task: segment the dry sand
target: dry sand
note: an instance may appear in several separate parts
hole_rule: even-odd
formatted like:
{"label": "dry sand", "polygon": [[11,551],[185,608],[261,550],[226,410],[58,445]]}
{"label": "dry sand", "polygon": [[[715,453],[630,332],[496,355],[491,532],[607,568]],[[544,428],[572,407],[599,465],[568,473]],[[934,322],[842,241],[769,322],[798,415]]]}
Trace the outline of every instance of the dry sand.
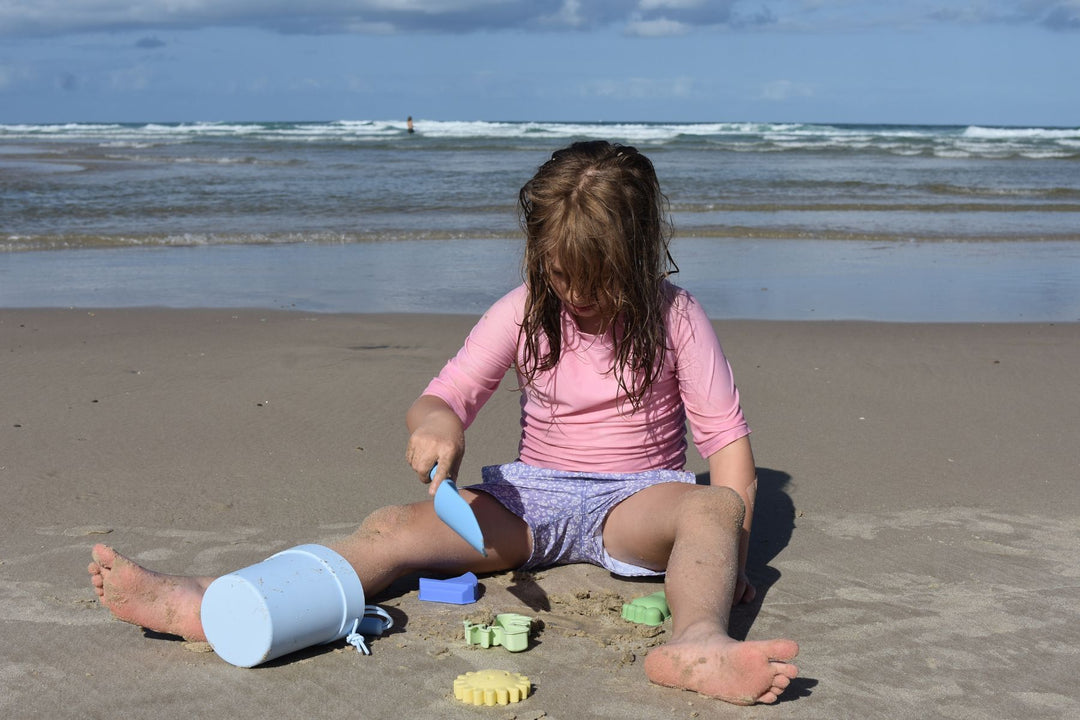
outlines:
{"label": "dry sand", "polygon": [[[1080,325],[944,325],[718,322],[752,426],[761,486],[751,561],[761,601],[736,611],[733,628],[740,637],[792,637],[800,642],[802,675],[777,707],[738,708],[646,683],[640,659],[666,633],[628,625],[616,616],[620,602],[659,589],[582,565],[484,578],[481,602],[465,607],[419,602],[413,578],[379,600],[399,623],[364,656],[339,643],[251,670],[234,669],[200,645],[156,636],[111,619],[95,600],[85,572],[92,543],[103,540],[158,570],[215,574],[246,566],[293,544],[329,540],[350,530],[376,506],[426,497],[403,461],[405,408],[462,340],[473,319],[441,316],[330,316],[252,311],[82,310],[0,310],[0,718],[346,717],[351,718],[1067,718],[1080,716],[1080,692],[1073,681],[1080,647]],[[516,395],[499,392],[470,433],[463,483],[484,464],[512,459],[516,443]],[[530,676],[536,692],[525,703],[472,709],[451,697],[454,677],[480,667],[512,670]],[[522,654],[464,646],[460,620],[494,612],[522,612],[539,620],[533,646]]]}

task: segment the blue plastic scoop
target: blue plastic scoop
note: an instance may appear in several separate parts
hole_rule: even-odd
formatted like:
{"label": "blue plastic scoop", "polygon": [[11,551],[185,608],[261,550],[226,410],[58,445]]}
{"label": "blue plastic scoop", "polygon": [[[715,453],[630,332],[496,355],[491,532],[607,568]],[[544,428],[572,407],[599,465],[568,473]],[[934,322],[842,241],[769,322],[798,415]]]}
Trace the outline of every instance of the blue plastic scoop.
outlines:
{"label": "blue plastic scoop", "polygon": [[[482,555],[487,556],[482,531],[470,506],[460,495],[454,481],[447,477],[437,488],[434,498],[434,508],[437,516]],[[434,480],[437,465],[429,472],[429,477]]]}

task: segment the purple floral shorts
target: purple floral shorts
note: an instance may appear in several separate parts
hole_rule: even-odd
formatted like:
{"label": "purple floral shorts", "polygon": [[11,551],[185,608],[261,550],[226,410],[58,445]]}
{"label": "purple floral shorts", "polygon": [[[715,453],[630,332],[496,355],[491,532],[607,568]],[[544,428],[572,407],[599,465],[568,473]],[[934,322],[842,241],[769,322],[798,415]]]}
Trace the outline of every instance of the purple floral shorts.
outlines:
{"label": "purple floral shorts", "polygon": [[623,576],[658,576],[664,573],[622,562],[611,557],[604,547],[602,533],[607,514],[619,503],[642,489],[658,484],[672,482],[695,484],[696,477],[691,472],[668,470],[653,470],[636,473],[600,473],[565,471],[537,467],[521,462],[483,467],[483,484],[470,486],[470,490],[486,492],[527,523],[534,541],[532,554],[521,569],[527,569],[581,562],[591,563]]}

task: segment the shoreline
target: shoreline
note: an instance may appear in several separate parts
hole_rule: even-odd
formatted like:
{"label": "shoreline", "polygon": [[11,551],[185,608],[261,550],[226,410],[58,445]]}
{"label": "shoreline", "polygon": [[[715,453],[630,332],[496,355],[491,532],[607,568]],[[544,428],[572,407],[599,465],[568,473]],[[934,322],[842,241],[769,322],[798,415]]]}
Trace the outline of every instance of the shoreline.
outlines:
{"label": "shoreline", "polygon": [[[0,253],[0,307],[83,307],[261,308],[326,313],[480,314],[520,281],[520,243],[484,239],[414,240],[359,244],[159,247]],[[865,320],[887,322],[1080,322],[1080,244],[1056,242],[950,242],[886,244],[856,241],[788,240],[729,240],[678,238],[671,248],[681,271],[671,279],[696,296],[712,318],[756,320]]]}
{"label": "shoreline", "polygon": [[[29,306],[0,306],[0,315],[11,313],[84,313],[92,316],[102,313],[119,312],[123,313],[208,314],[225,313],[237,317],[254,315],[307,317],[312,320],[324,319],[353,319],[359,321],[370,319],[391,322],[396,319],[412,319],[423,322],[474,323],[482,313],[431,310],[419,311],[369,311],[313,310],[291,307],[230,306],[226,307],[210,306],[175,307],[159,305],[105,306]],[[1080,326],[1080,318],[1073,320],[1035,319],[1025,320],[878,320],[855,318],[808,317],[804,319],[740,317],[718,317],[710,315],[709,319],[715,325],[746,325],[753,324],[781,326],[792,325],[825,326],[896,326],[957,328],[962,327],[981,327]]]}
{"label": "shoreline", "polygon": [[[362,657],[344,643],[311,650],[254,670],[234,669],[202,647],[152,635],[111,619],[94,599],[85,571],[91,545],[102,541],[163,572],[219,574],[303,542],[324,542],[352,530],[363,516],[381,505],[421,500],[427,493],[404,467],[404,410],[469,332],[476,314],[337,314],[251,309],[79,309],[0,309],[0,398],[0,479],[7,495],[0,507],[0,676],[5,677],[2,714],[33,719],[152,712],[163,719],[210,715],[257,719],[285,708],[297,716],[393,716],[406,698],[416,717],[475,718],[477,711],[452,699],[451,684],[459,673],[492,667],[529,675],[535,694],[521,704],[491,710],[501,716],[572,718],[588,700],[591,717],[810,718],[969,715],[1040,718],[1065,717],[1080,711],[1080,696],[1067,674],[1080,633],[1075,627],[1080,597],[1068,580],[1080,575],[1074,540],[1080,532],[1080,450],[1074,441],[1080,410],[1067,389],[1080,386],[1080,323],[889,323],[858,321],[713,321],[732,366],[751,428],[760,484],[750,568],[762,599],[734,613],[732,632],[749,638],[790,637],[801,643],[801,677],[776,708],[741,709],[646,683],[641,658],[666,633],[643,634],[610,614],[617,602],[655,592],[657,584],[621,579],[587,566],[566,566],[515,579],[510,573],[484,577],[481,602],[464,608],[419,602],[413,578],[373,601],[390,610],[398,626]],[[517,395],[504,383],[469,432],[462,485],[474,480],[481,465],[512,459],[517,439]],[[544,622],[533,646],[522,654],[468,647],[457,637],[462,617],[483,611],[528,613]],[[706,465],[690,448],[687,469],[702,474]]]}

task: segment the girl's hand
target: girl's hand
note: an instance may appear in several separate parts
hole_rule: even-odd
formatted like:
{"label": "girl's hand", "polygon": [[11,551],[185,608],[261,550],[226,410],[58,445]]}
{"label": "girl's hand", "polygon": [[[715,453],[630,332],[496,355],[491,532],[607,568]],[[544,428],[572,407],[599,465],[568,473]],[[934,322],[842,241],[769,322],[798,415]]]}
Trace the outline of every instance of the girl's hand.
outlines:
{"label": "girl's hand", "polygon": [[737,579],[733,602],[734,605],[750,603],[756,598],[756,589],[751,583],[745,571],[740,571]]}
{"label": "girl's hand", "polygon": [[[407,423],[411,432],[406,451],[406,460],[423,483],[432,483],[428,493],[433,495],[437,486],[447,477],[454,477],[458,470],[464,453],[464,428],[459,418],[442,400],[429,396],[422,396],[412,405],[407,416]],[[434,478],[429,477],[431,468],[438,465]]]}
{"label": "girl's hand", "polygon": [[[462,443],[435,428],[420,426],[410,437],[406,453],[407,461],[422,482],[432,484],[428,493],[433,495],[436,488],[443,479],[454,476],[463,456],[464,448]],[[437,466],[434,477],[430,475],[432,468]]]}

